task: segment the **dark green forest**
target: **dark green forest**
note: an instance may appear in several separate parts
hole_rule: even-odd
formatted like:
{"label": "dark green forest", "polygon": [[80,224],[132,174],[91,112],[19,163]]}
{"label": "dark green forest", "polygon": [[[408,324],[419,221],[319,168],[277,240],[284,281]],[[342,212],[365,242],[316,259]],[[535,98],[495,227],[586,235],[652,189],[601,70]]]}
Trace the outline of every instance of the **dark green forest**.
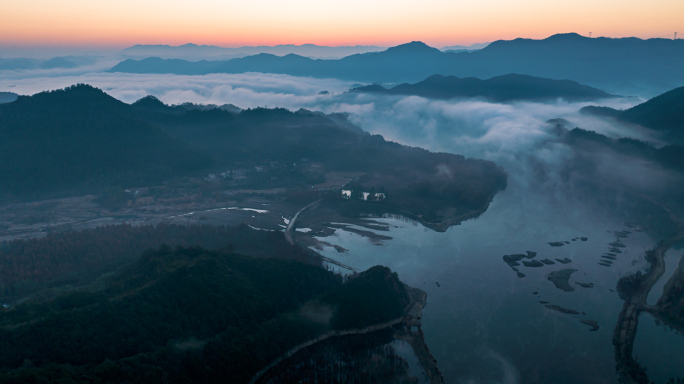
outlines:
{"label": "dark green forest", "polygon": [[254,230],[245,225],[235,227],[215,226],[187,226],[162,223],[156,226],[133,226],[125,224],[101,227],[79,231],[50,232],[44,238],[0,242],[0,298],[24,296],[45,288],[68,285],[77,286],[89,283],[96,277],[133,261],[144,251],[165,244],[189,246],[200,246],[212,249],[230,250],[255,257],[274,257],[296,260],[320,266],[320,260],[318,256],[303,249],[289,244],[281,233]]}
{"label": "dark green forest", "polygon": [[[115,273],[103,288],[78,290],[43,302],[24,302],[0,314],[0,382],[11,382],[246,382],[260,369],[288,349],[327,330],[363,327],[401,316],[408,299],[398,276],[385,267],[374,267],[344,283],[341,277],[318,266],[276,257],[256,258],[228,251],[211,251],[200,247],[164,246],[144,252],[138,260]],[[311,318],[299,308],[305,303],[332,309],[332,318],[323,321]]]}

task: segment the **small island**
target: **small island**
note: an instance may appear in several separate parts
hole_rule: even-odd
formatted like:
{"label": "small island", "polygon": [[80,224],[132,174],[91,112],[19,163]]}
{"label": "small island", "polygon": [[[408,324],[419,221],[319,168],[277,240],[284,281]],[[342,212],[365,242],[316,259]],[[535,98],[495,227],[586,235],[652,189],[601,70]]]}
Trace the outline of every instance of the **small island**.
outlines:
{"label": "small island", "polygon": [[572,274],[578,270],[575,269],[562,269],[564,270],[554,271],[547,275],[547,279],[553,283],[555,287],[561,290],[568,292],[574,291],[574,288],[569,284],[569,280]]}

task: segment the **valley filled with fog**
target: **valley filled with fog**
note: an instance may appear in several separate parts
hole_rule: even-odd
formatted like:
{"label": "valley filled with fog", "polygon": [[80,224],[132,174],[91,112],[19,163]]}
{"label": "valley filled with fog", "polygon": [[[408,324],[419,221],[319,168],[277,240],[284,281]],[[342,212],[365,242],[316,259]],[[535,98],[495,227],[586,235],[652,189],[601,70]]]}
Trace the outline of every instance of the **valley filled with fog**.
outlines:
{"label": "valley filled with fog", "polygon": [[[684,186],[682,175],[654,161],[610,150],[597,151],[566,138],[573,128],[596,132],[610,139],[631,138],[663,146],[663,136],[639,126],[581,113],[579,109],[591,105],[626,110],[647,100],[643,94],[578,103],[565,101],[492,103],[483,98],[438,100],[414,96],[348,93],[358,82],[257,73],[196,75],[95,73],[19,76],[0,78],[0,87],[25,96],[78,83],[93,85],[128,105],[150,94],[169,106],[185,103],[220,106],[228,104],[244,109],[261,107],[347,114],[347,120],[365,131],[399,144],[493,161],[508,174],[507,187],[496,195],[485,213],[439,233],[398,216],[368,217],[367,221],[381,229],[373,232],[390,239],[382,240],[340,228],[319,240],[338,247],[324,247],[320,252],[326,258],[361,271],[376,265],[388,266],[408,285],[424,290],[429,296],[421,323],[426,341],[447,383],[523,383],[527,382],[604,383],[614,379],[613,332],[623,303],[615,289],[618,279],[646,268],[645,252],[668,235],[665,211],[654,209],[645,196],[666,195],[673,186]],[[633,350],[656,382],[684,375],[684,368],[676,357],[684,353],[684,338],[667,336],[665,327],[650,326],[654,321],[645,314]],[[529,252],[537,253],[536,259],[549,261],[515,269],[501,258],[505,255]],[[570,290],[562,290],[548,278],[551,272],[571,269]],[[666,276],[670,276],[682,255],[681,245],[666,252]],[[618,257],[603,265],[601,257],[616,241],[624,247]],[[666,208],[681,215],[682,207],[676,203]],[[346,273],[332,262],[327,267]],[[362,232],[369,228],[350,225]],[[420,373],[421,382],[428,380]]]}
{"label": "valley filled with fog", "polygon": [[5,0],[0,7],[0,383],[132,384],[684,384],[684,78],[683,1],[505,1],[259,1],[179,0],[91,1]]}
{"label": "valley filled with fog", "polygon": [[[429,297],[423,320],[424,335],[448,383],[522,383],[533,377],[541,382],[574,383],[602,383],[611,380],[614,374],[611,338],[622,303],[614,289],[618,279],[645,268],[644,253],[660,240],[657,233],[633,232],[624,242],[628,247],[610,267],[599,265],[601,255],[615,239],[613,232],[652,225],[630,212],[634,205],[606,204],[606,198],[586,186],[582,168],[570,169],[573,158],[589,157],[593,175],[614,186],[626,186],[649,194],[672,183],[681,185],[681,176],[654,163],[599,152],[588,155],[558,139],[557,123],[548,120],[560,118],[565,129],[582,128],[615,138],[628,137],[660,144],[662,138],[643,128],[580,114],[579,109],[592,104],[627,110],[645,100],[637,96],[588,102],[535,102],[493,103],[483,100],[434,100],[413,96],[392,96],[345,93],[355,83],[330,79],[318,79],[259,73],[194,76],[90,73],[84,76],[5,80],[15,84],[16,92],[28,94],[81,82],[99,87],[127,104],[152,94],[165,103],[232,104],[240,108],[275,107],[348,114],[348,120],[366,131],[406,145],[490,160],[504,168],[509,175],[507,189],[498,194],[485,214],[439,233],[402,219],[373,219],[390,230],[377,232],[393,239],[379,242],[342,229],[323,240],[348,250],[342,253],[326,247],[322,255],[363,271],[377,264],[389,266],[408,284],[425,290]],[[637,337],[635,353],[658,383],[684,374],[676,357],[684,351],[684,339],[668,337],[665,328],[651,326],[653,319],[646,319]],[[538,259],[571,259],[573,263],[546,265],[542,268],[520,268],[526,277],[518,278],[501,256],[529,251],[538,252]],[[572,292],[559,291],[547,277],[550,272],[567,268],[576,269],[571,278]],[[672,272],[682,251],[674,249],[667,253],[668,272]],[[578,311],[578,316],[549,309],[542,302]],[[600,328],[594,332],[579,320],[596,321]],[[562,247],[550,247],[549,242],[577,239]],[[573,283],[593,284],[586,289]]]}

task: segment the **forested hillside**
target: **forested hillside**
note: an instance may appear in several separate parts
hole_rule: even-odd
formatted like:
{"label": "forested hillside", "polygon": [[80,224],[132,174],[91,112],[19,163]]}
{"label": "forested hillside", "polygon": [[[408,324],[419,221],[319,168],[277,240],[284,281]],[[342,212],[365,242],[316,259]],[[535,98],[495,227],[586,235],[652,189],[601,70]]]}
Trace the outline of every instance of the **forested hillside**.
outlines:
{"label": "forested hillside", "polygon": [[147,185],[203,168],[210,164],[210,159],[138,118],[132,113],[130,106],[115,99],[98,89],[85,85],[77,85],[66,89],[40,93],[30,97],[22,96],[14,102],[0,105],[0,177],[4,181],[0,186],[0,198],[28,199],[69,194],[80,194],[97,192],[106,186]]}
{"label": "forested hillside", "polygon": [[190,382],[245,383],[259,370],[288,349],[327,330],[369,326],[401,316],[404,303],[409,301],[397,276],[384,267],[375,267],[344,284],[340,277],[317,266],[274,258],[254,258],[230,252],[163,246],[158,249],[145,252],[138,261],[116,273],[103,289],[77,291],[40,304],[26,303],[2,312],[0,321],[0,382],[46,381],[121,383],[127,382],[168,383]]}

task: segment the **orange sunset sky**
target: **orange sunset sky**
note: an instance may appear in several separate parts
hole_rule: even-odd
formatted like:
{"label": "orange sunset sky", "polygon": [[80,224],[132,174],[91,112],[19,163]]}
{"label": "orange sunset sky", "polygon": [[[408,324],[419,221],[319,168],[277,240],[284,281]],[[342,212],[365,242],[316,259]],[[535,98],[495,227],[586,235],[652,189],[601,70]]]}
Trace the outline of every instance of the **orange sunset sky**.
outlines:
{"label": "orange sunset sky", "polygon": [[0,46],[38,46],[45,45],[125,47],[135,44],[178,44],[191,43],[226,46],[292,44],[312,43],[322,45],[394,45],[418,39],[434,46],[473,43],[520,37],[541,38],[560,32],[575,32],[585,35],[616,37],[634,36],[643,38],[670,37],[676,30],[684,35],[684,0],[521,0],[481,0],[477,1],[437,0],[410,1],[404,0],[301,0],[285,1],[263,0],[240,1],[198,0],[192,1],[146,0],[0,0]]}

